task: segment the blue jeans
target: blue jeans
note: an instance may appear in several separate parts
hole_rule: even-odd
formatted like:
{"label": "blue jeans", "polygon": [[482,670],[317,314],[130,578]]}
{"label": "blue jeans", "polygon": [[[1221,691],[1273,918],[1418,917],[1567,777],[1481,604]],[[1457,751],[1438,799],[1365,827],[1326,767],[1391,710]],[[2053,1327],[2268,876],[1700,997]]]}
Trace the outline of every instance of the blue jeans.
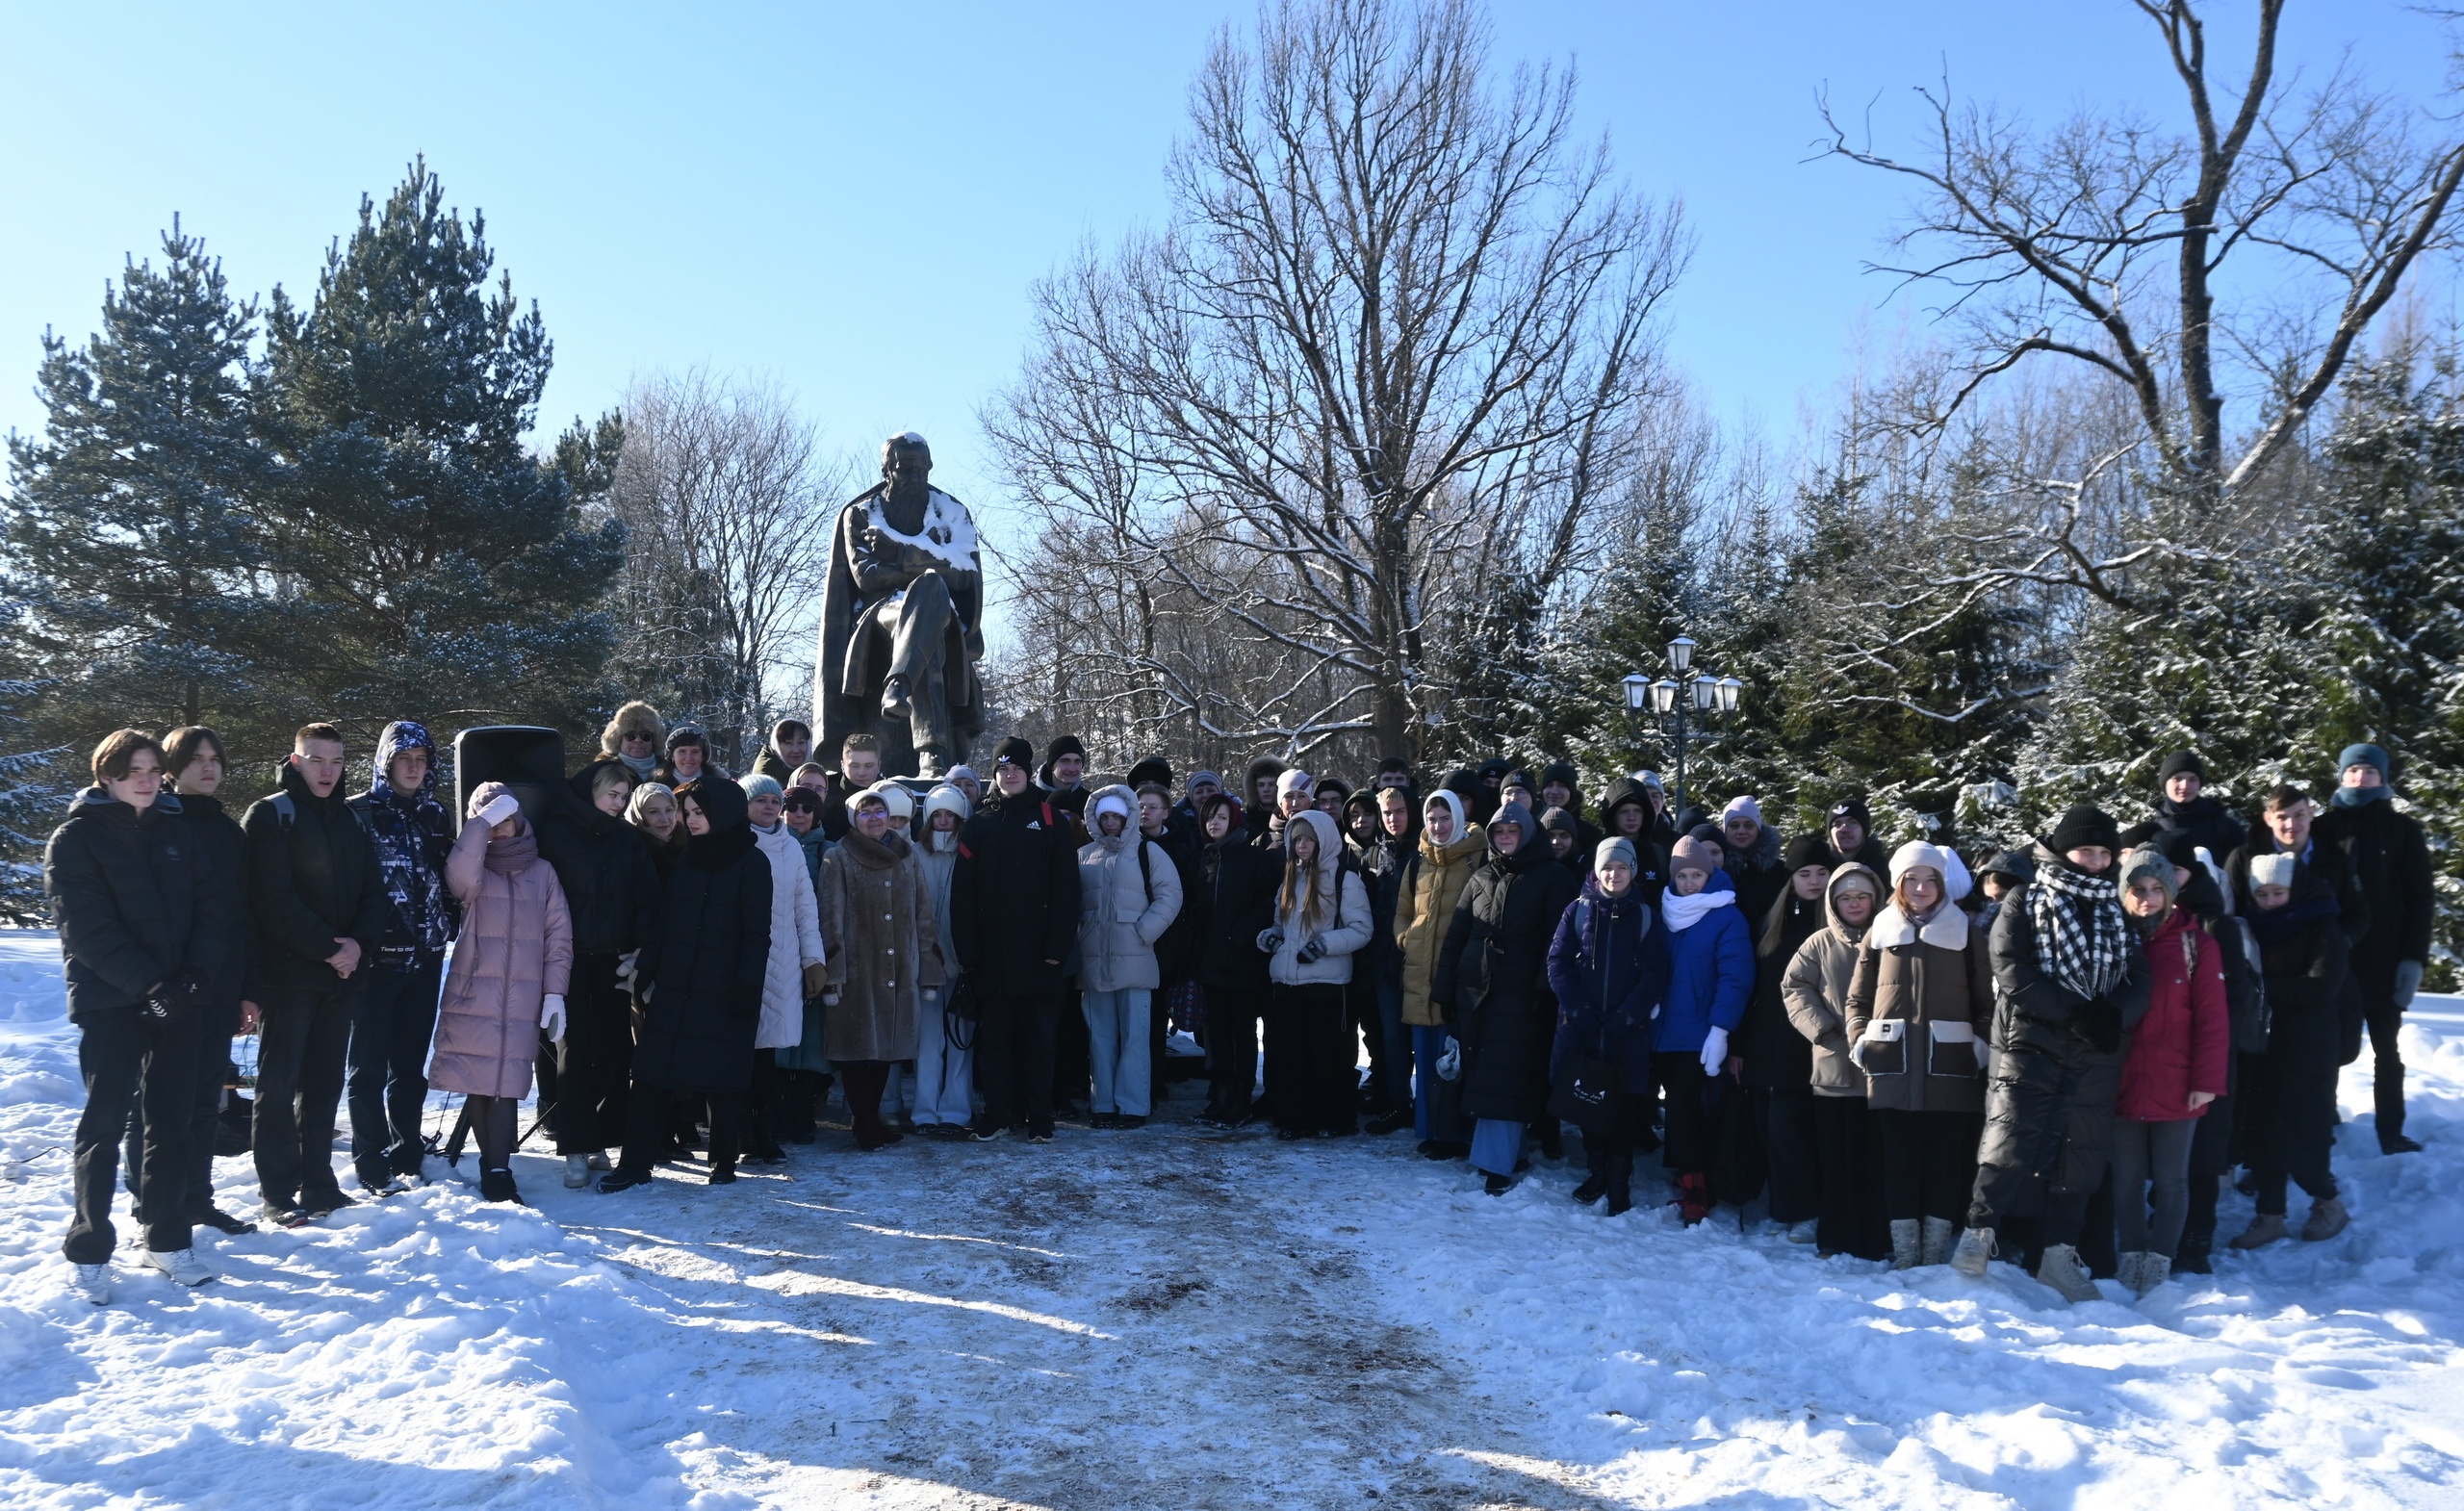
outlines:
{"label": "blue jeans", "polygon": [[1082,993],[1082,1008],[1089,1030],[1093,1085],[1092,1113],[1146,1116],[1150,1110],[1150,1059],[1148,1042],[1151,991],[1147,988],[1121,988],[1109,991],[1089,991]]}

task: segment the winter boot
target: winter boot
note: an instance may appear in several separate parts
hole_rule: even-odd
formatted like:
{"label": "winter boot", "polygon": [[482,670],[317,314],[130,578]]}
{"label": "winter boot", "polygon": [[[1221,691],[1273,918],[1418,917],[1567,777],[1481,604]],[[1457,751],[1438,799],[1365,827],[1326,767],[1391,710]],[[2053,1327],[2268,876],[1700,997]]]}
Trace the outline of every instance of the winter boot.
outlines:
{"label": "winter boot", "polygon": [[482,1200],[493,1203],[523,1204],[510,1169],[492,1169],[483,1171],[479,1182]]}
{"label": "winter boot", "polygon": [[1585,1205],[1598,1201],[1607,1192],[1607,1178],[1604,1171],[1595,1169],[1585,1180],[1575,1188],[1571,1195],[1577,1202]]}
{"label": "winter boot", "polygon": [[2044,1251],[2036,1277],[2073,1304],[2098,1300],[2101,1293],[2074,1246],[2069,1244],[2048,1244]]}
{"label": "winter boot", "polygon": [[1915,1268],[1921,1261],[1922,1238],[1922,1224],[1918,1218],[1889,1219],[1889,1230],[1892,1251],[1891,1268],[1896,1271]]}
{"label": "winter boot", "polygon": [[1714,1205],[1708,1190],[1707,1175],[1701,1173],[1681,1174],[1678,1183],[1681,1218],[1687,1227],[1699,1224],[1708,1216]]}
{"label": "winter boot", "polygon": [[2321,1242],[2334,1238],[2345,1230],[2349,1221],[2348,1213],[2339,1197],[2327,1197],[2314,1202],[2309,1216],[2298,1236],[2306,1242]]}
{"label": "winter boot", "polygon": [[2169,1276],[2170,1263],[2163,1256],[2143,1251],[2125,1251],[2118,1257],[2118,1279],[2137,1296],[2143,1297],[2151,1292]]}
{"label": "winter boot", "polygon": [[1490,1173],[1485,1176],[1484,1189],[1485,1193],[1491,1196],[1503,1196],[1514,1185],[1513,1177],[1507,1175]]}
{"label": "winter boot", "polygon": [[1994,1251],[1995,1229],[1990,1228],[1969,1227],[1961,1235],[1950,1261],[1951,1267],[1956,1272],[1972,1279],[1982,1279],[1986,1277],[1989,1261]]}
{"label": "winter boot", "polygon": [[195,1287],[217,1279],[216,1273],[197,1258],[192,1247],[161,1252],[149,1248],[144,1253],[143,1262],[183,1287]]}
{"label": "winter boot", "polygon": [[73,1290],[90,1304],[98,1306],[107,1305],[111,1298],[110,1279],[111,1269],[109,1264],[74,1265]]}
{"label": "winter boot", "polygon": [[593,1177],[588,1156],[583,1154],[573,1154],[565,1157],[563,1178],[563,1184],[568,1189],[580,1190],[590,1185]]}
{"label": "winter boot", "polygon": [[1786,1226],[1784,1239],[1791,1243],[1809,1245],[1817,1243],[1819,1225],[1815,1219],[1806,1219]]}
{"label": "winter boot", "polygon": [[2207,1235],[2195,1241],[2186,1238],[2180,1246],[2180,1250],[2169,1263],[2169,1271],[2170,1275],[2204,1275],[2212,1273],[2212,1235]]}
{"label": "winter boot", "polygon": [[239,1235],[257,1231],[257,1225],[254,1221],[234,1216],[211,1205],[192,1217],[192,1225],[212,1228],[226,1235]]}
{"label": "winter boot", "polygon": [[2285,1215],[2262,1213],[2256,1215],[2245,1232],[2230,1241],[2230,1247],[2241,1250],[2253,1250],[2285,1238],[2290,1234]]}
{"label": "winter boot", "polygon": [[654,1177],[649,1170],[629,1170],[620,1167],[606,1175],[600,1181],[597,1190],[602,1193],[615,1193],[651,1184]]}
{"label": "winter boot", "polygon": [[1939,1266],[1948,1262],[1958,1236],[1957,1225],[1950,1219],[1929,1216],[1922,1219],[1922,1234],[1920,1263],[1926,1266]]}
{"label": "winter boot", "polygon": [[1605,1179],[1606,1216],[1614,1217],[1631,1209],[1630,1182],[1633,1160],[1630,1154],[1619,1154],[1609,1158]]}
{"label": "winter boot", "polygon": [[1373,1136],[1385,1136],[1415,1126],[1415,1109],[1407,1103],[1371,1121],[1365,1127],[1365,1133]]}

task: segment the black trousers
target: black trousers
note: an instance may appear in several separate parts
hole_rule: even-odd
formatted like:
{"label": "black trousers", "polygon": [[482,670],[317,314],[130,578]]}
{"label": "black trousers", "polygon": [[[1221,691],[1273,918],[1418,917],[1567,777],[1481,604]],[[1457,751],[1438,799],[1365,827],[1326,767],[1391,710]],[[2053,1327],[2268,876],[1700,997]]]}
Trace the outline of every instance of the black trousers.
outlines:
{"label": "black trousers", "polygon": [[1820,1202],[1817,1219],[1817,1248],[1822,1253],[1846,1253],[1861,1259],[1878,1260],[1889,1254],[1881,1178],[1882,1164],[1880,1128],[1864,1096],[1812,1096]]}
{"label": "black trousers", "polygon": [[1266,1015],[1266,1093],[1276,1128],[1303,1134],[1330,1133],[1349,1136],[1357,1130],[1357,1041],[1342,984],[1275,985],[1270,987]]}
{"label": "black trousers", "polygon": [[2220,1097],[2209,1105],[2193,1137],[2189,1168],[2188,1206],[2183,1235],[2177,1255],[2205,1255],[2210,1253],[2217,1226],[2221,1177],[2233,1166],[2234,1126],[2241,1113],[2239,1092]]}
{"label": "black trousers", "polygon": [[466,1099],[469,1116],[479,1153],[479,1166],[482,1171],[508,1171],[518,1134],[520,1098],[472,1095]]}
{"label": "black trousers", "polygon": [[620,1167],[627,1171],[647,1174],[671,1146],[668,1132],[671,1119],[680,1113],[688,1117],[706,1101],[709,1111],[709,1164],[713,1170],[733,1168],[740,1151],[745,1114],[744,1091],[705,1092],[701,1090],[650,1086],[637,1079],[629,1087],[627,1118]]}
{"label": "black trousers", "polygon": [[[1050,1075],[1052,1104],[1059,1108],[1084,1102],[1091,1102],[1091,1038],[1082,1012],[1056,1012]],[[1080,994],[1074,988],[1065,995],[1065,1002],[1074,1003]]]}
{"label": "black trousers", "polygon": [[2391,986],[2386,991],[2359,986],[2374,1065],[2374,1101],[2376,1136],[2383,1146],[2402,1136],[2405,1122],[2404,1067],[2398,1044],[2404,1013],[2394,1003]]}
{"label": "black trousers", "polygon": [[[182,1137],[185,1178],[180,1189],[186,1210],[166,1215],[197,1222],[213,1206],[213,1167],[222,1101],[230,1067],[228,1045],[238,1026],[238,1009],[222,1007],[200,1013],[198,1040],[192,1065],[192,1107]],[[128,1123],[120,1160],[122,1178],[132,1197],[132,1219],[142,1223],[146,1216],[142,1147],[148,1132],[141,1087],[132,1087]]]}
{"label": "black trousers", "polygon": [[1208,1110],[1223,1121],[1237,1121],[1250,1110],[1258,1070],[1260,1001],[1248,993],[1223,988],[1206,989],[1207,1064],[1210,1086]]}
{"label": "black trousers", "polygon": [[1373,949],[1363,949],[1354,962],[1354,980],[1345,986],[1346,1026],[1353,1046],[1346,1063],[1354,1068],[1354,1090],[1358,1090],[1358,1046],[1365,1040],[1369,1063],[1367,1085],[1373,1104],[1381,1109],[1389,1106],[1390,1070],[1387,1044],[1374,984]]}
{"label": "black trousers", "polygon": [[975,1059],[976,1085],[983,1098],[978,1126],[982,1132],[1024,1122],[1030,1135],[1049,1136],[1052,1130],[1055,1041],[1064,1000],[1061,996],[1015,995],[980,991]]}
{"label": "black trousers", "polygon": [[1768,1165],[1769,1215],[1773,1220],[1788,1224],[1819,1218],[1821,1184],[1814,1105],[1816,1099],[1807,1088],[1754,1088],[1749,1090],[1755,1119],[1763,1135]]}
{"label": "black trousers", "polygon": [[192,1241],[186,1186],[197,1061],[206,1024],[201,1012],[178,1012],[164,1020],[143,1019],[135,1007],[91,1012],[80,1020],[79,1061],[88,1098],[72,1141],[74,1214],[62,1252],[73,1265],[107,1264],[117,1242],[110,1212],[116,1193],[120,1144],[135,1101],[142,1108],[147,1130],[141,1154],[141,1189],[154,1194],[152,1209],[143,1221],[147,1248],[161,1253],[189,1248]]}
{"label": "black trousers", "polygon": [[418,1175],[424,1151],[423,1123],[427,1087],[425,1067],[439,1009],[442,964],[439,960],[401,973],[375,967],[354,973],[354,981],[364,977],[351,1016],[347,1085],[352,1158],[363,1185],[372,1189],[384,1185],[395,1174]]}
{"label": "black trousers", "polygon": [[1620,1092],[1614,1098],[1613,1120],[1608,1131],[1596,1135],[1587,1132],[1582,1135],[1588,1172],[1605,1183],[1607,1190],[1622,1195],[1630,1193],[1631,1172],[1636,1152],[1652,1140],[1653,1099],[1648,1092]]}
{"label": "black trousers", "polygon": [[1663,1144],[1662,1161],[1664,1167],[1679,1174],[1707,1174],[1713,1151],[1710,1120],[1705,1105],[1706,1076],[1697,1052],[1656,1052],[1650,1057],[1655,1084],[1662,1098]]}
{"label": "black trousers", "polygon": [[303,1192],[324,1193],[340,1191],[331,1164],[336,1118],[345,1084],[346,1058],[352,1032],[354,1008],[368,972],[362,971],[326,988],[268,988],[263,1002],[258,1081],[253,1106],[252,1148],[262,1194],[270,1204],[295,1206]]}
{"label": "black trousers", "polygon": [[2257,1181],[2256,1207],[2261,1214],[2285,1214],[2288,1178],[2316,1200],[2338,1195],[2330,1160],[2337,1110],[2338,1023],[2330,1012],[2278,1012],[2272,1021],[2270,1046],[2259,1060],[2254,1085],[2246,1084],[2245,1093],[2253,1099],[2246,1119],[2250,1167]]}
{"label": "black trousers", "polygon": [[1954,1112],[1920,1112],[1884,1109],[1873,1112],[1881,1133],[1885,1211],[1888,1220],[1933,1217],[1960,1222],[1975,1180],[1979,1119],[1975,1114]]}
{"label": "black trousers", "polygon": [[[556,1053],[551,1126],[559,1155],[602,1153],[622,1143],[633,1045],[631,998],[615,978],[617,956],[593,954],[575,957],[566,997],[567,1018],[564,1041]],[[550,1087],[541,1086],[542,1100],[552,1097]]]}

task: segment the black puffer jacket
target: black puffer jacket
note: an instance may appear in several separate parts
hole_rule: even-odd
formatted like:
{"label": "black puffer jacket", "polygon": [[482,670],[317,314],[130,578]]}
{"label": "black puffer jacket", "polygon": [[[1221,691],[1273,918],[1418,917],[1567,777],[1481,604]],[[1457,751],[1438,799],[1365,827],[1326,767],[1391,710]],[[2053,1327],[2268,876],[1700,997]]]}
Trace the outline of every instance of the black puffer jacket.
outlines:
{"label": "black puffer jacket", "polygon": [[1194,871],[1194,884],[1184,894],[1192,900],[1184,914],[1193,918],[1198,954],[1197,982],[1207,990],[1261,999],[1269,992],[1268,956],[1256,947],[1257,935],[1272,925],[1276,892],[1280,882],[1279,852],[1263,851],[1251,844],[1244,831],[1237,829],[1208,848]]}
{"label": "black puffer jacket", "polygon": [[1784,891],[1759,925],[1757,937],[1757,984],[1734,1041],[1734,1052],[1742,1055],[1744,1084],[1767,1089],[1810,1092],[1812,1075],[1812,1043],[1791,1023],[1782,990],[1784,976],[1803,942],[1828,925],[1825,900],[1819,897],[1810,902],[1798,896],[1792,885]]}
{"label": "black puffer jacket", "polygon": [[951,891],[951,934],[962,964],[982,992],[997,995],[1060,996],[1065,991],[1064,965],[1075,948],[1081,903],[1076,821],[1032,787],[1014,798],[995,798],[962,826]]}
{"label": "black puffer jacket", "polygon": [[247,920],[246,838],[240,825],[217,796],[184,795],[177,797],[182,818],[191,826],[202,845],[218,889],[225,894],[225,936],[218,941],[225,952],[225,968],[218,973],[211,1005],[226,1018],[235,1019],[242,1000],[261,1002],[263,989],[255,932]]}
{"label": "black puffer jacket", "polygon": [[[2001,1012],[1994,1043],[2001,1050],[2048,1052],[2066,1063],[2097,1055],[2118,1060],[2127,1045],[2108,1050],[2091,1043],[2081,1022],[2092,1004],[2041,969],[2031,905],[2033,886],[2008,897],[1996,914],[1990,935],[1990,957]],[[2152,983],[2145,953],[2133,934],[2122,952],[2127,965],[2119,984],[2102,999],[2114,1009],[2125,1036],[2147,1013]],[[2052,867],[2069,868],[2067,860],[2040,844],[2030,857],[2040,874]]]}
{"label": "black puffer jacket", "polygon": [[1511,858],[1491,853],[1464,887],[1437,963],[1430,995],[1446,1012],[1448,1027],[1462,1046],[1462,1108],[1466,1116],[1527,1121],[1540,1116],[1546,1107],[1552,1046],[1557,1023],[1556,1003],[1547,984],[1547,957],[1557,924],[1579,893],[1579,882],[1532,838]]}
{"label": "black puffer jacket", "polygon": [[600,768],[621,764],[604,758],[590,764],[571,779],[555,808],[539,825],[540,851],[555,869],[571,913],[575,955],[620,955],[647,945],[659,921],[664,893],[647,837],[623,818],[603,813],[590,799],[592,782]]}
{"label": "black puffer jacket", "polygon": [[749,825],[743,790],[724,778],[703,778],[694,790],[710,821],[710,832],[691,838],[672,876],[662,925],[637,960],[636,989],[648,989],[633,1065],[634,1077],[650,1085],[717,1092],[743,1090],[750,1085],[769,952],[773,875],[770,860],[758,848]]}
{"label": "black puffer jacket", "polygon": [[2350,862],[2358,887],[2371,906],[2367,928],[2351,934],[2350,973],[2371,996],[2382,999],[2391,989],[2399,962],[2429,960],[2436,888],[2423,826],[2383,800],[2349,807],[2331,805],[2318,824],[2318,836],[2341,850]]}
{"label": "black puffer jacket", "polygon": [[163,999],[193,1010],[207,1007],[237,969],[225,947],[235,918],[226,900],[237,894],[212,872],[207,849],[181,817],[179,801],[167,792],[141,813],[94,785],[73,799],[67,819],[50,837],[44,856],[45,887],[61,935],[69,1012],[74,1020],[142,1004],[153,987]]}
{"label": "black puffer jacket", "polygon": [[341,982],[327,961],[341,936],[360,943],[364,964],[372,963],[394,913],[373,843],[338,788],[324,799],[314,796],[295,767],[287,760],[278,767],[279,794],[290,798],[291,819],[286,824],[274,797],[260,799],[247,809],[242,825],[247,843],[247,887],[263,976],[269,988],[327,989]]}
{"label": "black puffer jacket", "polygon": [[2151,819],[2122,832],[2125,846],[2147,844],[2169,832],[2188,832],[2220,866],[2244,841],[2247,832],[2246,822],[2228,812],[2217,799],[2203,795],[2184,805],[2160,795],[2153,805]]}

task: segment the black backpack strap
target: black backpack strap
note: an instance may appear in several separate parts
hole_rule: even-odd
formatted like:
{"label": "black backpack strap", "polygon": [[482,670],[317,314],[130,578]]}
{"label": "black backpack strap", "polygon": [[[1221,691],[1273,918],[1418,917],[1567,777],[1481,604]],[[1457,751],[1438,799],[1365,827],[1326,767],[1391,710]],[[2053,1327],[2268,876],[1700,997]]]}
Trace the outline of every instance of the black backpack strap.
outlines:
{"label": "black backpack strap", "polygon": [[1148,853],[1151,842],[1141,836],[1137,849],[1138,858],[1147,905],[1151,908],[1155,900],[1150,858]]}

